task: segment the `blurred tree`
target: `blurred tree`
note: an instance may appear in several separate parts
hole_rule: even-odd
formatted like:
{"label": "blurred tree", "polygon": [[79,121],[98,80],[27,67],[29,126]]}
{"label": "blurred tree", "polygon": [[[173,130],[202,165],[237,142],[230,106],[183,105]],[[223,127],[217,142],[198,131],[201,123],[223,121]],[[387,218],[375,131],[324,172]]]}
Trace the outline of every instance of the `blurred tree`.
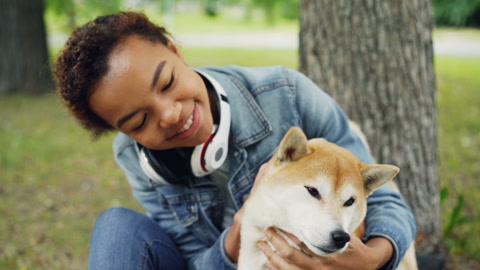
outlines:
{"label": "blurred tree", "polygon": [[205,14],[209,17],[215,17],[218,15],[219,1],[220,0],[203,0],[202,3]]}
{"label": "blurred tree", "polygon": [[175,12],[176,14],[175,0],[162,0],[161,7],[161,9],[163,17],[163,25],[166,26],[169,31],[174,32],[175,24]]}
{"label": "blurred tree", "polygon": [[281,15],[282,18],[287,19],[294,20],[298,19],[298,4],[299,0],[249,0],[253,6],[260,7],[264,11],[266,22],[271,25],[275,24],[277,16]]}
{"label": "blurred tree", "polygon": [[474,11],[467,19],[466,26],[469,27],[474,27],[479,28],[480,26],[480,6],[478,6]]}
{"label": "blurred tree", "polygon": [[454,26],[459,27],[470,26],[474,26],[479,23],[478,20],[475,20],[476,16],[480,16],[480,0],[433,0],[434,9],[435,21],[438,26]]}
{"label": "blurred tree", "polygon": [[43,14],[44,10],[43,0],[0,0],[0,16],[3,22],[0,26],[0,50],[2,54],[0,61],[0,94],[11,93],[42,93],[53,90],[53,82],[50,71],[45,26]]}
{"label": "blurred tree", "polygon": [[62,24],[65,31],[70,32],[79,25],[100,15],[104,15],[117,12],[121,10],[123,1],[119,0],[100,1],[94,0],[46,0],[46,8],[54,14],[56,15],[58,24]]}
{"label": "blurred tree", "polygon": [[[77,22],[74,2],[71,0],[64,0],[60,1],[56,0],[47,0],[46,4],[46,8],[50,10],[55,14],[61,17],[62,19],[56,21],[63,21],[67,22],[66,27],[69,31],[73,29],[77,26]],[[66,20],[61,20],[66,17]]]}
{"label": "blurred tree", "polygon": [[279,0],[252,0],[254,5],[260,6],[263,9],[265,16],[267,24],[271,25],[275,24],[275,19],[276,9],[278,5]]}
{"label": "blurred tree", "polygon": [[282,6],[282,14],[283,18],[291,20],[297,20],[298,18],[298,12],[299,0],[285,0],[281,2]]}
{"label": "blurred tree", "polygon": [[406,200],[411,205],[417,220],[418,237],[417,242],[419,249],[425,252],[435,252],[440,247],[442,226],[441,222],[437,151],[437,128],[435,95],[436,87],[433,63],[432,33],[433,25],[433,14],[430,0],[391,1],[307,0],[300,0],[300,69],[320,86],[330,92],[352,119],[360,124],[368,139],[373,154],[380,163],[394,164],[402,168],[397,181]]}

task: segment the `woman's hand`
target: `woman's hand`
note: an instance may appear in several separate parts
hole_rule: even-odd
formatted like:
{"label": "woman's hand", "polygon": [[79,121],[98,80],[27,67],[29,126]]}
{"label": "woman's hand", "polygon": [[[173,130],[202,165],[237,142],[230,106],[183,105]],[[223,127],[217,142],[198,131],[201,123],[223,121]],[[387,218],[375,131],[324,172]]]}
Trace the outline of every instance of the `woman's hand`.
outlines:
{"label": "woman's hand", "polygon": [[281,270],[288,270],[341,269],[377,269],[386,264],[391,258],[393,254],[393,247],[388,239],[379,237],[373,238],[364,244],[359,238],[352,236],[348,248],[342,253],[326,257],[319,256],[310,251],[306,245],[302,243],[292,234],[284,233],[303,250],[299,250],[289,245],[286,240],[271,228],[266,231],[266,236],[270,243],[275,247],[276,251],[273,251],[271,247],[265,242],[259,242],[258,246],[268,258],[268,262],[266,266],[270,269]]}
{"label": "woman's hand", "polygon": [[[240,246],[240,235],[241,221],[243,216],[244,210],[243,205],[239,210],[234,216],[233,223],[229,231],[226,236],[225,241],[225,249],[230,258],[233,262],[237,262],[239,254]],[[250,195],[254,193],[265,174],[268,170],[273,162],[270,159],[270,161],[262,165],[259,170],[255,179],[254,184],[250,192]]]}

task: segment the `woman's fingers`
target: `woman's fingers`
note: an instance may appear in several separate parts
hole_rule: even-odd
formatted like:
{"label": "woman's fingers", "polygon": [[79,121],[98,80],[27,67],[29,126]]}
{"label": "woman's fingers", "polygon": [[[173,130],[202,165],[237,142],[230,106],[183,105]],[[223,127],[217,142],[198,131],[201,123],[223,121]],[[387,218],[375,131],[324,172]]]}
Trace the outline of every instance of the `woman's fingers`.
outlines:
{"label": "woman's fingers", "polygon": [[265,265],[271,270],[301,270],[301,269],[292,264],[283,258],[278,252],[271,248],[271,246],[266,242],[262,241],[258,243],[258,246],[262,251],[265,255],[267,257],[268,261]]}
{"label": "woman's fingers", "polygon": [[[291,246],[285,239],[272,228],[268,228],[266,231],[266,236],[268,240],[273,246],[275,249],[277,254],[282,258],[285,263],[289,264],[293,263],[294,265],[298,265],[309,257],[309,255],[300,250],[296,248]],[[297,268],[285,268],[288,269],[299,269]],[[295,236],[296,242],[300,242],[297,240]],[[292,236],[291,234],[288,235]]]}
{"label": "woman's fingers", "polygon": [[279,229],[276,230],[278,230],[286,236],[305,253],[310,256],[312,255],[310,254],[314,254],[309,248],[294,235],[287,232],[283,230]]}

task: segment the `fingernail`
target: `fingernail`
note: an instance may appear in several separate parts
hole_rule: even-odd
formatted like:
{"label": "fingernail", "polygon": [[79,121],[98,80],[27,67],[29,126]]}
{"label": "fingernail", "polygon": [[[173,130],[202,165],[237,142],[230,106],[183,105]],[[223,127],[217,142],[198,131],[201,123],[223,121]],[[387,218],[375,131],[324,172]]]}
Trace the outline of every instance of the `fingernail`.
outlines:
{"label": "fingernail", "polygon": [[263,251],[264,251],[265,248],[264,247],[262,243],[260,242],[258,242],[257,245],[257,247]]}

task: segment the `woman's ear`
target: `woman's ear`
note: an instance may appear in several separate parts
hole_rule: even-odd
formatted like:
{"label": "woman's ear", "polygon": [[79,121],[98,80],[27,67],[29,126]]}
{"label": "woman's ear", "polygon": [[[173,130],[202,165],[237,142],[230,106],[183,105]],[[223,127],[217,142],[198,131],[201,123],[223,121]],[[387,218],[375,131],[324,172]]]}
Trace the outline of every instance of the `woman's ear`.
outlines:
{"label": "woman's ear", "polygon": [[183,60],[184,59],[183,55],[180,50],[174,42],[174,41],[168,38],[167,39],[167,46],[169,50],[170,50],[175,54],[181,59]]}

